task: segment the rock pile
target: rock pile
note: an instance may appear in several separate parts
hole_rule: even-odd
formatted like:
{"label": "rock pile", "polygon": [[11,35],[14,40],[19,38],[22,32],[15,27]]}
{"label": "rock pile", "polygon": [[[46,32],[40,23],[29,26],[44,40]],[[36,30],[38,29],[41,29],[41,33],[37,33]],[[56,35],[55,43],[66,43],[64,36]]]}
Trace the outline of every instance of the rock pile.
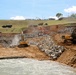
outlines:
{"label": "rock pile", "polygon": [[2,37],[4,36],[0,37],[0,44],[5,47],[9,47],[12,41],[12,37]]}
{"label": "rock pile", "polygon": [[30,41],[29,40],[28,45],[37,45],[40,44],[34,41]]}
{"label": "rock pile", "polygon": [[63,46],[57,45],[54,41],[51,36],[47,35],[49,36],[42,37],[44,38],[38,42],[33,41],[33,40],[28,43],[31,45],[37,45],[37,46],[40,50],[44,52],[53,59],[57,59],[62,53],[63,51],[64,53],[65,48]]}
{"label": "rock pile", "polygon": [[46,54],[54,59],[56,59],[61,55],[64,50],[65,50],[63,46],[56,45],[52,38],[50,36],[46,36],[46,38],[39,44],[38,45],[38,46],[40,50],[45,52]]}
{"label": "rock pile", "polygon": [[66,27],[66,28],[58,30],[59,33],[66,33],[67,32],[72,33],[74,29],[74,27]]}

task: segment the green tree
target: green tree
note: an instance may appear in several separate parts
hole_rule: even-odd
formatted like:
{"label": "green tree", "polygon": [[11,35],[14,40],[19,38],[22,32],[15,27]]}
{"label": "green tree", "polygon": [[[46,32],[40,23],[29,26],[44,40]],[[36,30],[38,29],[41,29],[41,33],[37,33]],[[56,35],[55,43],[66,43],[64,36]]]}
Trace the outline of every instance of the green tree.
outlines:
{"label": "green tree", "polygon": [[61,13],[57,13],[56,16],[58,19],[62,17],[64,15]]}
{"label": "green tree", "polygon": [[76,14],[71,14],[70,17],[75,18],[76,18]]}

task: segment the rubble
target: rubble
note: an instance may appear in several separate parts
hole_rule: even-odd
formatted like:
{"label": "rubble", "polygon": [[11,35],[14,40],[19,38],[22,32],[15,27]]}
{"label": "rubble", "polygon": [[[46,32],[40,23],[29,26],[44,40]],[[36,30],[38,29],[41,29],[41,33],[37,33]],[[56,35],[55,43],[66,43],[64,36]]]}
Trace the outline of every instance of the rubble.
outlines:
{"label": "rubble", "polygon": [[65,49],[63,46],[56,45],[52,39],[51,37],[47,37],[46,39],[45,37],[45,43],[41,42],[43,43],[39,46],[38,47],[42,50],[40,51],[44,51],[46,54],[54,59],[57,59]]}
{"label": "rubble", "polygon": [[12,37],[9,37],[11,38],[1,36],[0,39],[0,44],[4,46],[5,47],[9,47],[12,42]]}
{"label": "rubble", "polygon": [[66,28],[58,30],[59,33],[66,33],[67,32],[71,34],[73,31],[74,27],[66,27]]}
{"label": "rubble", "polygon": [[32,40],[31,42],[30,40],[28,44],[31,45],[35,45],[40,49],[38,50],[42,50],[40,51],[47,53],[45,54],[49,56],[53,59],[56,59],[64,52],[65,48],[63,46],[57,45],[54,41],[51,36],[47,35],[47,36],[40,37],[40,38],[44,38],[43,39],[37,42]]}

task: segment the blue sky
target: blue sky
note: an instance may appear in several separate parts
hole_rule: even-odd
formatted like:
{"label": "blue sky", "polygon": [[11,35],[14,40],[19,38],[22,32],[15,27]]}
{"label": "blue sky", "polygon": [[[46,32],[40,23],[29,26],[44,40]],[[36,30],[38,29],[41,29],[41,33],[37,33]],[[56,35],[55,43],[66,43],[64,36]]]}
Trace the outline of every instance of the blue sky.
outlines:
{"label": "blue sky", "polygon": [[28,18],[38,18],[36,17],[41,18],[47,18],[51,16],[55,16],[56,14],[56,13],[60,12],[61,13],[65,16],[67,16],[67,15],[72,13],[76,13],[76,0],[0,0],[0,19],[8,19],[12,18],[12,19],[16,17],[21,18],[19,17]]}

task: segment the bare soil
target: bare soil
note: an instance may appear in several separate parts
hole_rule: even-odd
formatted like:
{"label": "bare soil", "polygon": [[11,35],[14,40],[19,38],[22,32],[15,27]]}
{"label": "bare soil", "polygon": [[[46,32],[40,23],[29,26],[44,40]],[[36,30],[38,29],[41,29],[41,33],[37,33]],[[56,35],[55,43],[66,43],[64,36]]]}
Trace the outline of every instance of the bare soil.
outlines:
{"label": "bare soil", "polygon": [[56,61],[61,62],[59,63],[63,63],[76,68],[76,45],[73,44],[71,45],[64,44],[62,38],[61,40],[61,36],[64,34],[57,34],[57,36],[56,34],[54,38],[57,43],[57,44],[62,45],[66,48],[66,49]]}
{"label": "bare soil", "polygon": [[[50,60],[50,57],[45,54],[44,52],[40,51],[38,47],[33,45],[28,47],[22,48],[14,47],[16,48],[10,48],[6,47],[8,48],[2,47],[0,44],[0,58],[7,57],[11,57],[20,56],[18,57],[23,56],[27,58],[32,58],[40,60]],[[53,34],[53,38],[55,42],[59,45],[61,45],[65,47],[66,49],[60,56],[56,61],[62,63],[63,63],[76,68],[76,45],[73,45],[73,44],[69,46],[67,44],[63,44],[63,39],[62,41],[61,37],[64,33],[61,34],[59,33],[55,34]],[[54,31],[60,30],[58,29],[57,28],[57,27],[52,28],[54,27],[52,27],[49,31],[49,32]],[[34,39],[37,41],[40,41],[38,40]]]}
{"label": "bare soil", "polygon": [[32,58],[40,60],[47,60],[51,58],[49,57],[45,54],[45,53],[40,51],[38,48],[39,47],[33,46],[32,46],[24,48],[17,48],[19,47],[11,48],[5,48],[1,46],[0,49],[0,58],[4,58],[7,57],[5,58],[10,57],[22,57],[22,56],[26,58]]}

